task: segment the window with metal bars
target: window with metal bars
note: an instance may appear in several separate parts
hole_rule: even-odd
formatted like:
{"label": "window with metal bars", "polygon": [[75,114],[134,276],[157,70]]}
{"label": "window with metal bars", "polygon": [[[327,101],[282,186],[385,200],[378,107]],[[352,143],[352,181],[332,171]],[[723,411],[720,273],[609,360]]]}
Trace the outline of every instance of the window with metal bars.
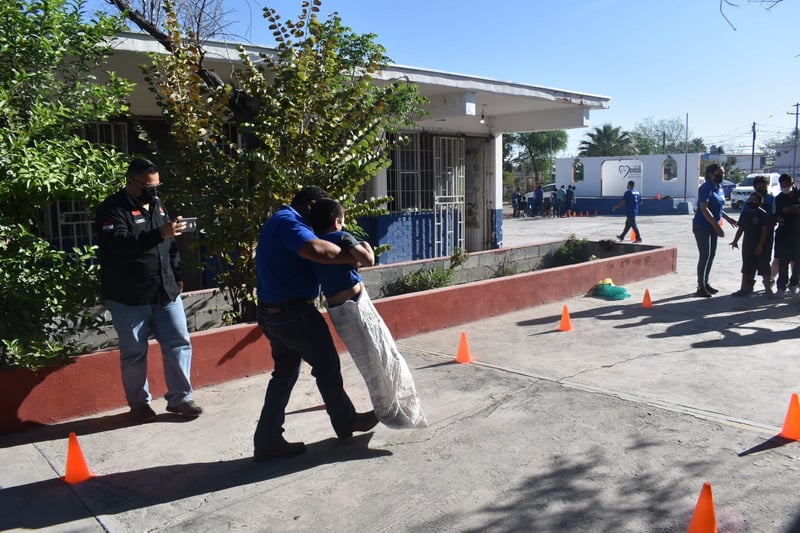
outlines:
{"label": "window with metal bars", "polygon": [[433,209],[434,195],[433,144],[433,136],[422,133],[410,133],[402,135],[403,139],[391,154],[391,164],[387,171],[387,194],[393,198],[388,207],[391,212],[403,212],[427,210]]}

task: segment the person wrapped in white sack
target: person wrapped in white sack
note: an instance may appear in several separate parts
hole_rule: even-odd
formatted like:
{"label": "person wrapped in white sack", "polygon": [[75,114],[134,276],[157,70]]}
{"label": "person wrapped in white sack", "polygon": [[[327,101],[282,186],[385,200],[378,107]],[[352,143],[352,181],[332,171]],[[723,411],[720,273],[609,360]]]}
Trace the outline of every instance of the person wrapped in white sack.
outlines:
{"label": "person wrapped in white sack", "polygon": [[326,298],[329,316],[338,334],[345,343],[356,366],[365,380],[376,415],[385,426],[396,428],[417,428],[427,426],[427,421],[419,402],[412,375],[387,326],[375,308],[362,282],[357,265],[374,265],[374,252],[367,241],[357,241],[354,236],[342,229],[344,225],[344,209],[336,200],[324,198],[317,201],[312,207],[310,216],[313,230],[321,238],[341,246],[342,253],[352,258],[352,264],[313,264]]}

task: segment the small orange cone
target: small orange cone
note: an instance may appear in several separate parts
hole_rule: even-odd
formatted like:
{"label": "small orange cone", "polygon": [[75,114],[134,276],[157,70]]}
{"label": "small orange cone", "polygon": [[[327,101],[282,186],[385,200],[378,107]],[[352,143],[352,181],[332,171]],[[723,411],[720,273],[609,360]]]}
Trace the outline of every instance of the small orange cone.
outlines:
{"label": "small orange cone", "polygon": [[466,333],[462,331],[456,359],[455,360],[456,362],[464,364],[473,362],[469,345],[467,340]]}
{"label": "small orange cone", "polygon": [[571,331],[572,329],[571,320],[569,314],[568,309],[565,304],[562,311],[561,322],[560,320],[559,331]]}
{"label": "small orange cone", "polygon": [[796,440],[800,440],[800,404],[797,393],[793,393],[790,400],[790,404],[787,413],[784,424],[779,436],[787,439]]}
{"label": "small orange cone", "polygon": [[688,528],[687,533],[718,533],[712,493],[712,489],[710,483],[706,482],[704,484],[697,502],[696,507]]}
{"label": "small orange cone", "polygon": [[69,435],[66,470],[64,478],[65,482],[72,485],[80,483],[95,476],[91,473],[86,462],[75,433],[71,432]]}
{"label": "small orange cone", "polygon": [[653,306],[651,299],[650,292],[649,294],[649,289],[645,289],[645,291],[642,306],[644,308],[652,308]]}
{"label": "small orange cone", "polygon": [[660,193],[657,193],[656,198],[657,200],[661,200],[661,196]]}
{"label": "small orange cone", "polygon": [[596,208],[594,215],[597,216],[598,216],[598,211]]}
{"label": "small orange cone", "polygon": [[633,229],[631,229],[631,234],[630,238],[631,242],[635,242],[636,241],[638,237],[636,231]]}

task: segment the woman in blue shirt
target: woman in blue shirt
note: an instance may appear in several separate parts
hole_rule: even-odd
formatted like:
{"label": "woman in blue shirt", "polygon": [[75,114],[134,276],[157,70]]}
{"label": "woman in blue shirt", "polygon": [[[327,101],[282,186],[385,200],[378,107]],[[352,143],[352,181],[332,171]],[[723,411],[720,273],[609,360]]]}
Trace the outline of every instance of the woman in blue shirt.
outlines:
{"label": "woman in blue shirt", "polygon": [[697,243],[699,255],[697,267],[697,276],[698,284],[696,296],[701,297],[710,297],[719,291],[708,284],[710,271],[716,251],[718,238],[724,236],[724,232],[719,224],[722,217],[735,228],[738,222],[723,211],[725,201],[721,185],[724,178],[724,168],[717,164],[711,164],[706,168],[705,181],[698,189],[698,206],[693,219],[693,232]]}

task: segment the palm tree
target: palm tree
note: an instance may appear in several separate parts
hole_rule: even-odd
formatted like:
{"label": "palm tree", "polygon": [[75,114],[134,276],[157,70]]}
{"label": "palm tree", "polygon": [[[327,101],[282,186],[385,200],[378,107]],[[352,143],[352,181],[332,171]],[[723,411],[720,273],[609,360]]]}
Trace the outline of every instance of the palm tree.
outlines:
{"label": "palm tree", "polygon": [[631,134],[626,131],[622,131],[620,127],[614,127],[607,122],[600,127],[595,127],[594,131],[586,134],[589,139],[583,140],[579,146],[579,156],[583,157],[600,156],[612,156],[631,155],[636,153],[634,143]]}

